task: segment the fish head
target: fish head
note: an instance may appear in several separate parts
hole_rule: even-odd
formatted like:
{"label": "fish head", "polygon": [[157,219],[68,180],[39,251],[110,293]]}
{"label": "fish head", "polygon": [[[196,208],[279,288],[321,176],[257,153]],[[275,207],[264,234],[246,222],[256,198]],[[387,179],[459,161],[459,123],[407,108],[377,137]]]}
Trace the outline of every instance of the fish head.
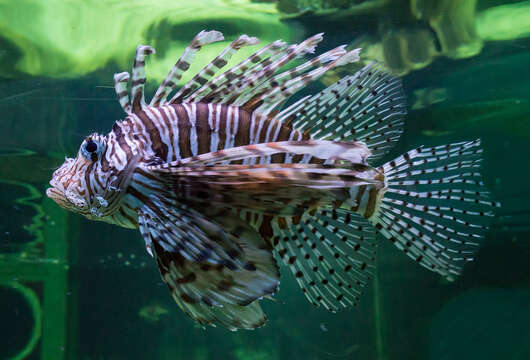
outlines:
{"label": "fish head", "polygon": [[91,134],[83,141],[75,158],[66,158],[63,164],[54,172],[50,181],[51,187],[47,189],[46,194],[60,206],[65,209],[82,215],[92,220],[110,221],[109,217],[120,207],[114,205],[119,202],[124,195],[126,187],[130,179],[131,168],[130,164],[120,165],[118,160],[113,158],[107,150],[110,142],[109,136],[105,136],[97,134]]}

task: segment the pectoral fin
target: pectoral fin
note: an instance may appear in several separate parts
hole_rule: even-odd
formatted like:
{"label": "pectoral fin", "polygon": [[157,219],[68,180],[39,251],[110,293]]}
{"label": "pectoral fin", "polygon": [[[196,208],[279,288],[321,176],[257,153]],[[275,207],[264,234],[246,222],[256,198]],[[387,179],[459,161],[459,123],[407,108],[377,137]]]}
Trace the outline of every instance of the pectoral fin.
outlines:
{"label": "pectoral fin", "polygon": [[256,300],[274,293],[279,285],[279,269],[273,257],[271,249],[256,232],[234,215],[227,215],[220,221],[208,218],[188,208],[178,208],[176,201],[171,207],[167,206],[168,200],[155,196],[151,196],[151,203],[140,210],[139,216],[140,230],[146,242],[150,246],[163,280],[167,284],[174,299],[184,312],[201,324],[220,324],[231,329],[244,328],[254,328],[265,323],[265,318]]}

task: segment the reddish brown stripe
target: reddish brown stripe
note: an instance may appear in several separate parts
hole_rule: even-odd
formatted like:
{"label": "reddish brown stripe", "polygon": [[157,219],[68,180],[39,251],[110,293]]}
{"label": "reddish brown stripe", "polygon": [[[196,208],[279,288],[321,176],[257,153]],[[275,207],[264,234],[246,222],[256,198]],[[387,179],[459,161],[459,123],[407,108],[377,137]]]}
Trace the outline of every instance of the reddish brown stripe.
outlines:
{"label": "reddish brown stripe", "polygon": [[[298,163],[303,160],[303,155],[294,155],[292,161],[294,163]],[[323,164],[324,160],[313,158],[315,157],[311,157],[309,163]],[[304,140],[308,140],[310,139],[310,135],[306,133],[303,133],[301,139]],[[292,130],[295,131],[298,133],[298,131],[296,130]],[[297,138],[297,136],[293,137],[296,138]]]}
{"label": "reddish brown stripe", "polygon": [[[101,157],[101,170],[106,173],[107,172],[110,170],[110,165],[106,157],[107,153],[108,150],[109,152],[109,147],[105,147],[105,151],[103,153]],[[110,154],[111,156],[114,154]]]}
{"label": "reddish brown stripe", "polygon": [[[282,126],[275,141],[285,141],[289,139],[290,135],[293,130],[290,127]],[[284,163],[286,158],[285,154],[274,154],[276,155],[272,155],[271,160],[272,163]]]}
{"label": "reddish brown stripe", "polygon": [[[167,159],[168,149],[167,145],[161,140],[160,132],[158,128],[158,124],[155,124],[144,111],[138,111],[136,114],[140,119],[144,125],[148,134],[149,134],[152,144],[152,148],[156,155],[162,159]],[[152,116],[155,117],[154,113],[151,112]]]}
{"label": "reddish brown stripe", "polygon": [[[235,136],[234,145],[236,147],[250,144],[250,114],[246,111],[240,108],[235,111],[239,111],[239,117],[238,130]],[[238,160],[231,163],[238,164],[242,164],[242,160]]]}
{"label": "reddish brown stripe", "polygon": [[373,214],[375,210],[376,206],[377,197],[378,193],[381,189],[375,188],[377,187],[372,187],[372,189],[370,189],[368,202],[366,208],[366,210],[364,216],[366,218],[370,218]]}
{"label": "reddish brown stripe", "polygon": [[210,152],[211,132],[208,122],[208,118],[209,112],[208,105],[204,103],[197,103],[196,106],[196,113],[195,117],[198,143],[198,154]]}
{"label": "reddish brown stripe", "polygon": [[[131,149],[127,143],[126,143],[122,129],[120,125],[119,125],[117,121],[113,126],[112,130],[115,134],[116,140],[121,149],[125,152],[127,160],[127,162],[131,160],[132,158],[132,153]],[[129,120],[126,120],[122,123],[124,123]]]}
{"label": "reddish brown stripe", "polygon": [[259,138],[259,143],[262,143],[267,142],[266,136],[267,132],[267,130],[272,120],[273,121],[274,121],[271,117],[267,116],[262,127],[260,131]]}
{"label": "reddish brown stripe", "polygon": [[101,189],[105,189],[105,187],[100,180],[99,176],[96,175],[100,173],[101,173],[100,169],[96,169],[96,170],[95,174],[94,179],[97,184],[100,190]]}
{"label": "reddish brown stripe", "polygon": [[263,215],[263,220],[259,229],[259,232],[262,237],[268,242],[271,237],[272,239],[273,233],[273,231],[271,223],[273,219],[273,217],[269,215]]}
{"label": "reddish brown stripe", "polygon": [[173,106],[177,114],[178,119],[177,126],[178,124],[179,138],[178,145],[179,147],[181,158],[186,158],[192,156],[190,145],[190,132],[191,124],[188,117],[187,113],[183,105],[177,104]]}
{"label": "reddish brown stripe", "polygon": [[93,161],[92,163],[89,164],[86,170],[85,175],[86,188],[88,191],[89,199],[92,200],[93,195],[92,186],[90,180],[90,174],[92,173],[94,165]]}
{"label": "reddish brown stripe", "polygon": [[219,137],[219,142],[218,149],[216,150],[220,150],[224,149],[225,145],[226,137],[226,131],[227,111],[227,106],[222,106],[221,109],[221,113],[219,118],[219,122],[218,126],[219,132],[218,131]]}
{"label": "reddish brown stripe", "polygon": [[[170,146],[174,148],[174,144],[172,144],[174,138],[173,125],[177,120],[178,119],[170,119],[169,116],[170,116],[165,109],[161,108],[158,109],[162,116],[164,122],[169,131],[169,139],[168,139],[171,143],[166,145],[169,147]],[[162,160],[169,161],[175,161],[176,159],[176,155],[174,150],[171,159],[164,159]]]}

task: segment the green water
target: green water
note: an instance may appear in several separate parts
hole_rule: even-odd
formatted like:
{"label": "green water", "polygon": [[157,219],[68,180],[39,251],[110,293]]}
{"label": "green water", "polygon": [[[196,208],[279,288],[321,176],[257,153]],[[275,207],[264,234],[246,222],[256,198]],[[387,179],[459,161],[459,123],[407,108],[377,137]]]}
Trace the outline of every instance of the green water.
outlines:
{"label": "green water", "polygon": [[[530,173],[528,151],[530,136],[530,60],[529,1],[430,1],[292,0],[249,2],[245,0],[171,1],[88,1],[0,0],[0,333],[0,359],[90,360],[147,359],[232,359],[236,360],[315,359],[409,360],[498,359],[517,360],[530,359],[530,195],[526,178]],[[481,138],[485,149],[483,174],[486,185],[502,205],[474,262],[468,263],[462,276],[451,284],[423,269],[398,252],[390,242],[380,241],[375,278],[369,285],[358,308],[331,314],[308,303],[287,268],[282,270],[281,288],[274,301],[261,301],[269,320],[266,326],[253,331],[230,332],[222,328],[200,328],[174,304],[138,232],[88,220],[62,210],[43,195],[52,173],[67,155],[74,155],[84,136],[95,131],[106,133],[123,114],[113,91],[112,74],[129,69],[136,44],[151,44],[159,51],[147,65],[147,94],[151,94],[188,41],[201,29],[220,29],[230,41],[242,33],[260,37],[264,43],[280,38],[295,42],[310,34],[325,32],[327,36],[317,52],[345,43],[364,47],[366,59],[385,60],[389,69],[402,76],[408,100],[405,132],[388,159],[420,144],[431,145]],[[221,44],[199,52],[199,62],[202,67],[222,48]],[[356,71],[349,67],[329,77],[339,76]],[[323,88],[323,84],[311,84],[310,92]]]}

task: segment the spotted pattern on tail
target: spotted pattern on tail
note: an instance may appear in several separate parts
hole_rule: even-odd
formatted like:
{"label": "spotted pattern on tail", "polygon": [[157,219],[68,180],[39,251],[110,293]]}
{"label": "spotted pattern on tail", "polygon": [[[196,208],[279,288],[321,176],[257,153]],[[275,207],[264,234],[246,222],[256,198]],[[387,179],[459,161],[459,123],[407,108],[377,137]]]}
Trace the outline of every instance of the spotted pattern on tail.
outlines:
{"label": "spotted pattern on tail", "polygon": [[482,151],[479,140],[471,142],[463,142],[429,148],[421,147],[408,152],[383,166],[387,184],[387,189],[380,206],[370,220],[384,237],[388,238],[401,250],[425,268],[437,272],[450,279],[460,274],[465,263],[472,260],[488,228],[487,223],[493,214],[491,210],[500,205],[490,199],[490,193],[486,191],[479,171]]}

